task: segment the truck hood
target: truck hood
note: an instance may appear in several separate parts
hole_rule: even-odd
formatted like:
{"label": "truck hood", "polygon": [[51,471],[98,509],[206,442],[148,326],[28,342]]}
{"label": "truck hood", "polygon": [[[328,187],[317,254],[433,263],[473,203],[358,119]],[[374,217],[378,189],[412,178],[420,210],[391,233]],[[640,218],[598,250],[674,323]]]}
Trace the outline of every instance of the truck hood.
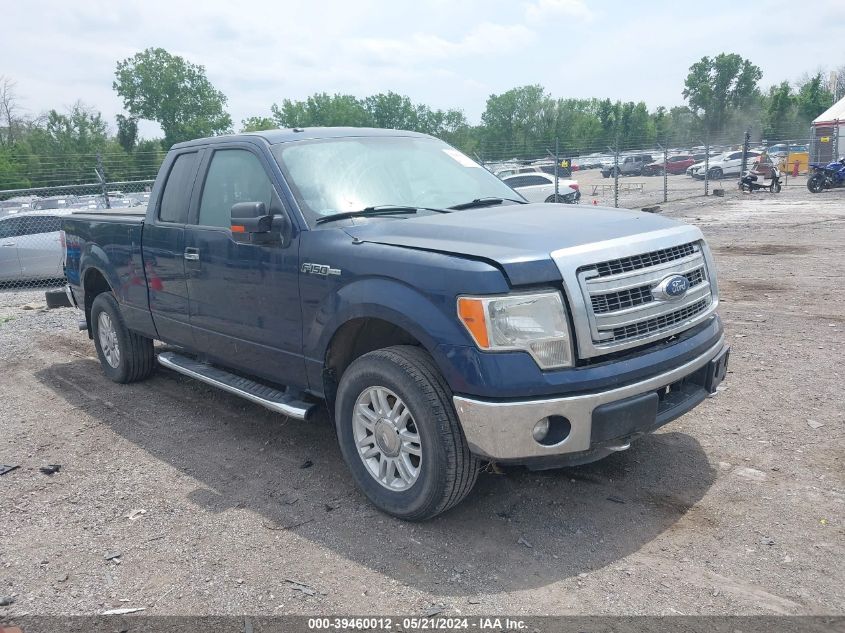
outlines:
{"label": "truck hood", "polygon": [[505,271],[513,285],[518,285],[559,280],[561,276],[550,255],[553,251],[682,226],[679,222],[648,213],[584,205],[559,205],[540,203],[481,208],[395,220],[368,221],[345,229],[353,238],[361,241],[472,257],[493,262]]}

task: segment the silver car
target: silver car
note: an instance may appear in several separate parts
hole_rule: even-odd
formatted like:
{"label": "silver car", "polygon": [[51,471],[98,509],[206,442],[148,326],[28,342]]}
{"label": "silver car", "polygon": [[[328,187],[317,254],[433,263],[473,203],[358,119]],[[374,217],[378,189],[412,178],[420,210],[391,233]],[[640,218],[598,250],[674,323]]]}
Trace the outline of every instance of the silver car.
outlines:
{"label": "silver car", "polygon": [[30,281],[44,279],[57,279],[63,277],[63,252],[61,227],[62,217],[71,211],[56,210],[51,212],[25,212],[0,218],[0,283],[7,283],[11,281]]}

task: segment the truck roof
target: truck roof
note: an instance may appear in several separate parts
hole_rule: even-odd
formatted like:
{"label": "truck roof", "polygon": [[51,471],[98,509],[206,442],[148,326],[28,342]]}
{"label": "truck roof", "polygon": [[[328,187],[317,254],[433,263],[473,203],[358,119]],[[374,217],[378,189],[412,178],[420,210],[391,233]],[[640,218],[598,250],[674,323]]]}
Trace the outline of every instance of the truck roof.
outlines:
{"label": "truck roof", "polygon": [[360,127],[310,127],[308,128],[293,128],[277,129],[203,138],[174,144],[171,149],[177,149],[199,145],[204,145],[225,142],[252,140],[256,137],[262,138],[270,145],[294,141],[333,138],[372,136],[380,136],[432,138],[428,135],[416,132],[402,130]]}

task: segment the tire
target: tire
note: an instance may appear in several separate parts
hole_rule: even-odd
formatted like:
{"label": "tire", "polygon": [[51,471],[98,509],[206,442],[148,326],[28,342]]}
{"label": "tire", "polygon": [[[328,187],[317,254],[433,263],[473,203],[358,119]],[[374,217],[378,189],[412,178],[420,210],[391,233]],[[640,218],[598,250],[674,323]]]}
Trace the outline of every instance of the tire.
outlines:
{"label": "tire", "polygon": [[564,195],[560,194],[553,194],[547,197],[544,202],[547,203],[575,203],[574,197],[575,193],[574,193]]}
{"label": "tire", "polygon": [[[471,490],[476,480],[480,462],[469,450],[453,407],[451,391],[430,356],[421,348],[409,346],[394,346],[366,354],[355,360],[342,375],[337,395],[335,416],[340,449],[357,486],[377,508],[400,519],[418,521],[429,519],[459,503]],[[397,405],[398,398],[410,415],[396,426],[404,430],[394,434],[392,426],[384,421],[391,416],[380,413],[375,403],[381,395],[385,397],[387,405],[380,408],[402,411]],[[418,457],[403,452],[408,442],[402,439],[415,436]],[[405,473],[415,473],[411,482],[393,464],[407,458]],[[369,412],[366,416],[358,413],[362,408]],[[378,480],[384,470],[384,483]],[[381,433],[379,442],[375,441],[377,433]],[[389,465],[385,468],[380,467],[383,461]]]}
{"label": "tire", "polygon": [[780,193],[782,189],[782,186],[780,182],[776,182],[778,183],[773,183],[772,188],[772,192],[775,193]]}
{"label": "tire", "polygon": [[711,168],[709,172],[709,179],[716,180],[721,180],[723,177],[723,172],[721,168]]}
{"label": "tire", "polygon": [[140,381],[152,374],[156,366],[153,341],[127,329],[116,300],[110,292],[103,292],[93,300],[90,317],[93,337],[97,354],[104,372],[110,380],[123,384]]}
{"label": "tire", "polygon": [[810,177],[807,182],[807,189],[812,193],[820,193],[824,188],[824,175],[817,173]]}

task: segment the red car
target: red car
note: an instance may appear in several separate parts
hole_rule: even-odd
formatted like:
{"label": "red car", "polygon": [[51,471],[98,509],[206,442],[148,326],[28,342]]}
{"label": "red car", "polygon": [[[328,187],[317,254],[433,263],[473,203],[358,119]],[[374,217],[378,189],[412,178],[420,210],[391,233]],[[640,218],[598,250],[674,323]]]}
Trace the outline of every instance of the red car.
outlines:
{"label": "red car", "polygon": [[[685,154],[667,157],[666,168],[667,173],[672,174],[681,174],[685,173],[686,169],[696,162],[692,155]],[[643,167],[643,175],[663,175],[664,162],[660,159]]]}

